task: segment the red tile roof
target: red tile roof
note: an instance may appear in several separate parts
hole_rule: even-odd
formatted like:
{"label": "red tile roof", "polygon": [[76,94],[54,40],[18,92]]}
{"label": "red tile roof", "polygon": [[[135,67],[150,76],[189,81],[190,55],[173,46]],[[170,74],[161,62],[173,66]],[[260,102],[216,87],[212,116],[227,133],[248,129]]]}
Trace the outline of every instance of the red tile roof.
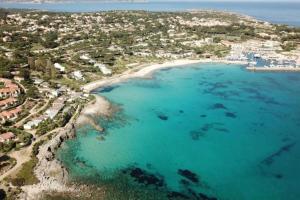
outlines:
{"label": "red tile roof", "polygon": [[4,140],[8,140],[14,138],[15,138],[15,134],[11,132],[6,132],[8,133],[4,133],[0,135],[0,141],[1,139]]}
{"label": "red tile roof", "polygon": [[18,100],[15,98],[11,97],[3,100],[0,100],[0,108],[2,106],[6,106],[7,104],[11,104],[16,102]]}

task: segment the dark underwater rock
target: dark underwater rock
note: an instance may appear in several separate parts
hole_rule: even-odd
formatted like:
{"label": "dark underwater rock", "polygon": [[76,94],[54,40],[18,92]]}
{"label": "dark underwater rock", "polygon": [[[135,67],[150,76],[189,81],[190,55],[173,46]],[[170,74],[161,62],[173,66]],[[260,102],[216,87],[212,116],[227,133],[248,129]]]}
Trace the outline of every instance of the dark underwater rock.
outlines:
{"label": "dark underwater rock", "polygon": [[292,142],[292,143],[285,145],[282,147],[277,151],[266,158],[262,161],[262,163],[268,166],[271,166],[269,165],[273,164],[275,157],[277,157],[281,155],[281,154],[285,152],[289,152],[292,147],[296,145],[296,142]]}
{"label": "dark underwater rock", "polygon": [[172,198],[177,199],[179,198],[180,199],[189,199],[191,198],[186,195],[175,191],[172,192],[171,192],[166,196],[170,199],[174,199]]}
{"label": "dark underwater rock", "polygon": [[205,134],[203,131],[199,130],[192,130],[194,131],[190,131],[190,135],[193,140],[199,140],[199,138],[204,136]]}
{"label": "dark underwater rock", "polygon": [[274,177],[278,179],[282,179],[283,177],[283,175],[281,174],[275,174]]}
{"label": "dark underwater rock", "polygon": [[100,89],[100,92],[103,93],[108,93],[115,89],[119,87],[118,85],[114,86],[107,86]]}
{"label": "dark underwater rock", "polygon": [[168,120],[168,116],[167,116],[163,114],[158,114],[158,116],[157,114],[158,118],[164,121]]}
{"label": "dark underwater rock", "polygon": [[186,169],[182,170],[184,169],[179,169],[178,172],[178,174],[186,178],[194,183],[198,183],[199,181],[197,174],[194,173],[189,170]]}
{"label": "dark underwater rock", "polygon": [[179,114],[180,112],[181,114],[185,112],[183,110],[179,110]]}
{"label": "dark underwater rock", "polygon": [[218,109],[225,109],[226,110],[227,109],[224,105],[220,103],[215,103],[217,104],[214,104],[211,108],[215,110]]}
{"label": "dark underwater rock", "polygon": [[[139,168],[134,168],[129,170],[129,174],[134,180],[135,181],[141,184],[143,184],[147,186],[152,185],[158,187],[162,187],[164,186],[164,182],[163,177],[158,177],[153,174],[150,173],[146,171]],[[122,172],[127,174],[128,170],[126,170]]]}
{"label": "dark underwater rock", "polygon": [[199,116],[202,118],[204,118],[208,116],[204,114]]}
{"label": "dark underwater rock", "polygon": [[180,182],[180,184],[186,187],[190,185],[190,182],[185,179],[181,179]]}
{"label": "dark underwater rock", "polygon": [[226,112],[225,115],[226,117],[231,118],[236,118],[236,114],[231,112]]}
{"label": "dark underwater rock", "polygon": [[192,199],[199,200],[217,200],[217,198],[213,197],[209,197],[209,196],[203,193],[199,193],[197,194],[196,192],[189,188],[188,191],[190,197],[191,195]]}
{"label": "dark underwater rock", "polygon": [[198,199],[203,200],[217,200],[217,198],[215,197],[210,197],[202,193],[199,193],[199,197],[201,197]]}
{"label": "dark underwater rock", "polygon": [[215,128],[216,131],[228,133],[230,131],[228,129],[224,128]]}

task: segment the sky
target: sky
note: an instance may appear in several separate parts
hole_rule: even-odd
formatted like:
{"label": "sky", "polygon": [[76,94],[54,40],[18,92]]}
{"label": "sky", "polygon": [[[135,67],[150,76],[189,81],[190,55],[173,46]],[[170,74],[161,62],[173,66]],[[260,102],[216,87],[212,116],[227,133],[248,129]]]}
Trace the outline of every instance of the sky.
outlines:
{"label": "sky", "polygon": [[166,1],[180,1],[182,2],[187,1],[204,2],[221,1],[234,2],[232,1],[243,2],[300,2],[300,0],[147,0],[150,2]]}

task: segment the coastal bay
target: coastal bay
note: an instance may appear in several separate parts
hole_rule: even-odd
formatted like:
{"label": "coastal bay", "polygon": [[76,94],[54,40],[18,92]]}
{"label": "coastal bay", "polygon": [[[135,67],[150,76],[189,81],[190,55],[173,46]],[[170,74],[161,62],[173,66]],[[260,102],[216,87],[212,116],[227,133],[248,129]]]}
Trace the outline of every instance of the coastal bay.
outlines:
{"label": "coastal bay", "polygon": [[[164,181],[163,189],[180,192],[184,195],[191,195],[181,183],[176,171],[180,169],[190,171],[190,176],[201,177],[201,184],[190,184],[193,190],[209,196],[214,196],[219,199],[246,199],[267,198],[280,199],[284,196],[288,199],[297,198],[297,192],[293,190],[297,184],[290,178],[299,176],[293,168],[289,168],[279,160],[283,160],[291,166],[297,167],[299,163],[293,157],[297,155],[297,144],[293,144],[297,137],[295,126],[300,126],[296,123],[299,112],[297,108],[298,96],[289,96],[297,91],[298,74],[285,74],[281,73],[269,74],[255,74],[248,72],[241,66],[210,64],[193,64],[186,68],[163,69],[154,75],[153,79],[142,80],[136,79],[110,86],[106,85],[109,89],[101,88],[97,92],[122,107],[121,115],[113,121],[101,122],[106,127],[105,140],[100,141],[96,139],[98,134],[93,128],[86,128],[77,130],[78,138],[74,141],[67,142],[68,148],[62,148],[59,154],[62,161],[71,172],[70,176],[76,180],[85,179],[84,176],[93,177],[95,182],[111,180],[121,170],[135,170],[142,169],[139,173],[152,174]],[[271,94],[266,93],[274,83],[280,87]],[[194,87],[202,94],[200,98],[190,94]],[[286,132],[280,123],[285,123],[290,131]],[[265,121],[271,117],[279,125]],[[136,177],[131,177],[134,185],[140,180]],[[131,95],[133,90],[137,93],[144,91],[143,95]],[[247,192],[251,184],[253,189],[252,193]],[[163,90],[172,88],[172,94]],[[101,157],[94,157],[95,152],[100,153]],[[286,196],[289,190],[294,196]],[[255,113],[259,113],[260,118],[258,120]],[[186,149],[188,143],[192,151]],[[284,93],[280,88],[286,88]],[[141,185],[148,183],[140,181]],[[197,156],[196,160],[190,156]],[[243,77],[248,77],[246,82]]]}
{"label": "coastal bay", "polygon": [[[279,199],[298,200],[300,196],[297,186],[300,178],[299,145],[300,112],[299,108],[300,60],[300,29],[290,22],[286,23],[293,26],[274,24],[275,19],[264,21],[246,15],[238,13],[213,10],[191,10],[179,12],[174,8],[180,7],[182,11],[195,4],[173,3],[169,11],[155,6],[168,5],[164,2],[153,5],[157,11],[131,9],[124,4],[126,10],[109,10],[105,12],[83,12],[84,6],[80,12],[49,12],[37,10],[0,9],[1,38],[0,47],[0,199],[49,200],[63,199],[82,200],[126,200],[130,199],[157,200],[228,200]],[[47,6],[50,11],[58,4],[41,4],[37,7]],[[286,5],[272,7],[277,13]],[[297,3],[289,11],[297,10]]]}

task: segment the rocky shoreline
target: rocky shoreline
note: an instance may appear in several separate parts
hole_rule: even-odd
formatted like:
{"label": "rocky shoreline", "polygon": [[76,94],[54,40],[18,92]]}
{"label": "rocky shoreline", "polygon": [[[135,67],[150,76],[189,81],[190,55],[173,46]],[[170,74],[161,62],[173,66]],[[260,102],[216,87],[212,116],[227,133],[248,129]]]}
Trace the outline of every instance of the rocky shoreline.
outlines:
{"label": "rocky shoreline", "polygon": [[100,132],[104,132],[104,128],[99,125],[95,120],[96,117],[101,116],[107,118],[111,117],[114,112],[114,109],[112,105],[108,100],[101,96],[95,95],[94,96],[94,100],[84,107],[76,121],[76,128],[78,128],[82,126],[87,124],[91,125],[94,129]]}
{"label": "rocky shoreline", "polygon": [[79,117],[69,124],[63,128],[59,130],[57,134],[45,144],[41,145],[39,148],[39,152],[37,155],[38,163],[35,168],[34,172],[40,183],[34,185],[24,186],[22,188],[24,192],[20,195],[20,199],[29,200],[33,200],[42,199],[45,194],[51,194],[51,192],[60,193],[66,193],[77,194],[81,189],[89,191],[85,185],[75,185],[70,183],[67,169],[63,166],[61,162],[56,159],[55,156],[57,149],[61,147],[65,141],[76,138],[76,129],[85,124],[89,124],[93,126],[97,131],[103,131],[102,127],[96,123],[94,119],[98,116],[109,117],[112,115],[114,109],[108,100],[100,96],[95,95],[94,94],[95,98],[92,102],[88,103],[80,113]]}
{"label": "rocky shoreline", "polygon": [[75,136],[75,126],[73,123],[68,125],[62,130],[53,138],[45,144],[40,146],[38,156],[37,154],[38,163],[35,169],[35,174],[39,181],[39,183],[34,185],[26,186],[22,188],[24,192],[20,197],[20,199],[31,200],[35,200],[41,198],[45,192],[49,192],[53,191],[58,192],[71,192],[76,189],[68,184],[68,173],[66,169],[62,165],[55,157],[56,150],[63,144],[63,142],[69,139],[73,139]]}

